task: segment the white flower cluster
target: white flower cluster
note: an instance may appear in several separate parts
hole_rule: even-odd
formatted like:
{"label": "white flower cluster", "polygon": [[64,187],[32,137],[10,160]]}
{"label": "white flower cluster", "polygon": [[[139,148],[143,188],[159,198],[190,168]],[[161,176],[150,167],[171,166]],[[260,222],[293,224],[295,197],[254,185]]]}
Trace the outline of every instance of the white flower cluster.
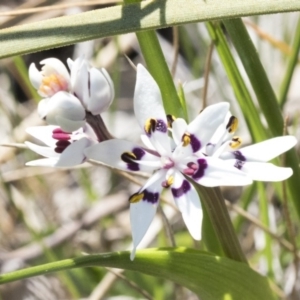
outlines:
{"label": "white flower cluster", "polygon": [[30,76],[32,83],[38,90],[41,96],[48,97],[39,103],[39,113],[50,125],[47,129],[37,128],[28,129],[29,133],[45,142],[47,148],[27,143],[30,148],[48,158],[28,163],[32,165],[67,166],[75,165],[87,159],[95,160],[125,171],[146,171],[152,174],[143,187],[130,197],[130,211],[134,249],[130,258],[134,258],[135,251],[148,229],[155,215],[159,201],[159,196],[163,188],[170,188],[176,204],[191,235],[198,241],[201,237],[202,211],[199,197],[191,181],[207,187],[226,186],[238,186],[251,184],[253,180],[268,181],[280,181],[292,176],[292,168],[277,167],[268,161],[293,147],[297,142],[294,136],[277,137],[248,147],[239,149],[241,142],[240,138],[233,135],[237,128],[237,119],[229,113],[229,104],[225,102],[207,106],[189,125],[182,119],[167,115],[163,107],[162,98],[158,85],[146,69],[140,64],[137,68],[137,78],[134,96],[134,111],[142,131],[142,140],[146,146],[141,146],[125,140],[111,139],[104,141],[97,141],[93,132],[85,123],[86,112],[97,115],[109,106],[114,96],[113,85],[106,71],[89,68],[87,63],[82,57],[74,61],[68,60],[70,75],[62,63],[54,58],[43,61],[44,66],[40,72],[32,64],[30,68]]}

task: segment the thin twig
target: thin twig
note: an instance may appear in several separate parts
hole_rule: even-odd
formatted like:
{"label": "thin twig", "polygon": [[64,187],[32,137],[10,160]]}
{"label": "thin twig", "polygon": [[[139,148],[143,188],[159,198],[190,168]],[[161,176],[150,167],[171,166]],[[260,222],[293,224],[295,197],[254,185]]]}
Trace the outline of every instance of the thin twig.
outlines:
{"label": "thin twig", "polygon": [[203,100],[202,111],[207,105],[207,94],[209,82],[209,74],[210,72],[212,55],[214,47],[214,42],[212,41],[209,47],[206,59],[205,66],[204,79],[204,83],[202,95],[202,102]]}
{"label": "thin twig", "polygon": [[137,71],[137,67],[136,66],[130,58],[125,54],[124,55],[125,57],[132,68],[136,71]]}

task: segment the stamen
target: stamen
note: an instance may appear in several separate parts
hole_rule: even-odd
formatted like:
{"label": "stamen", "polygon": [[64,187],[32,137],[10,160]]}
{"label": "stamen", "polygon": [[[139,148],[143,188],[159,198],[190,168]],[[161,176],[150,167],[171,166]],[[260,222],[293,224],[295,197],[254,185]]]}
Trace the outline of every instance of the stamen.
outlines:
{"label": "stamen", "polygon": [[174,178],[173,176],[169,176],[169,178],[165,181],[162,182],[162,187],[167,188],[169,188],[174,182]]}
{"label": "stamen", "polygon": [[121,158],[124,162],[128,163],[132,163],[132,160],[136,160],[137,159],[136,155],[132,152],[125,152],[121,154]]}
{"label": "stamen", "polygon": [[129,202],[132,203],[137,203],[143,199],[144,197],[144,193],[137,193],[133,194],[131,197],[130,195]]}
{"label": "stamen", "polygon": [[240,137],[236,136],[235,135],[232,139],[232,140],[229,144],[229,145],[232,149],[236,149],[241,145],[242,141]]}
{"label": "stamen", "polygon": [[172,128],[172,123],[177,119],[172,115],[168,114],[169,115],[166,115],[169,129],[170,128]]}
{"label": "stamen", "polygon": [[145,127],[144,125],[145,132],[149,135],[153,132],[154,132],[156,128],[157,120],[155,119],[149,118],[151,119],[148,119],[145,123]]}
{"label": "stamen", "polygon": [[182,137],[183,146],[185,147],[189,145],[191,142],[191,135],[188,133],[184,133],[184,135]]}
{"label": "stamen", "polygon": [[58,74],[52,74],[43,78],[40,86],[39,89],[40,92],[47,96],[51,96],[55,93],[59,91],[64,91],[68,89],[68,83],[65,78],[62,75]]}
{"label": "stamen", "polygon": [[227,129],[229,133],[233,133],[237,130],[238,124],[238,119],[236,117],[232,116],[231,116],[227,125],[226,124],[226,129]]}

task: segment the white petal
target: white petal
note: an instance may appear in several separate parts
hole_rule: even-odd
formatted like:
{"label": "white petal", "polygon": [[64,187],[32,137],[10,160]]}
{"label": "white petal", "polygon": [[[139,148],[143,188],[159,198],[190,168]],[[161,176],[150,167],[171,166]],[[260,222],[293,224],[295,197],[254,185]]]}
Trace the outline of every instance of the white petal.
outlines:
{"label": "white petal", "polygon": [[242,148],[237,151],[233,152],[227,152],[221,155],[220,158],[227,159],[236,158],[235,153],[239,153],[248,161],[266,162],[274,158],[287,151],[297,144],[297,139],[293,136],[282,136],[280,137],[276,137],[256,144],[246,147]]}
{"label": "white petal", "polygon": [[229,109],[229,103],[224,102],[212,105],[205,108],[188,126],[187,130],[190,134],[194,135],[196,139],[200,142],[200,148],[204,147],[209,141],[217,129],[224,121]]}
{"label": "white petal", "polygon": [[[47,112],[46,119],[46,123],[53,125],[58,125],[65,131],[73,131],[77,129],[82,125],[76,124],[76,122],[80,121],[80,124],[84,124],[85,115],[85,111],[80,101],[73,95],[63,91],[60,91],[53,96],[47,100],[46,107]],[[68,126],[64,120],[70,120],[70,126]],[[71,125],[72,121],[75,121],[74,126]]]}
{"label": "white petal", "polygon": [[182,138],[183,134],[187,131],[187,126],[188,126],[184,119],[178,118],[172,123],[172,136],[176,144],[177,145],[182,143]]}
{"label": "white petal", "polygon": [[46,98],[42,100],[38,103],[38,107],[37,110],[38,114],[41,119],[45,119],[47,115],[48,111],[47,109],[47,105],[50,100],[50,98]]}
{"label": "white petal", "polygon": [[30,127],[26,128],[26,132],[35,138],[38,139],[44,143],[48,146],[53,148],[54,147],[55,147],[57,140],[56,140],[52,138],[53,130],[58,128],[58,126],[55,126],[49,125],[47,126],[40,126]]}
{"label": "white petal", "polygon": [[[146,233],[155,215],[157,208],[158,204],[159,196],[162,190],[161,180],[161,176],[158,176],[158,179],[150,184],[146,183],[147,189],[142,188],[141,190],[144,194],[144,198],[138,202],[130,204],[130,216],[132,231],[133,244],[133,248],[130,259],[132,260],[134,259],[136,249],[139,244]],[[149,180],[153,181],[151,178]]]}
{"label": "white petal", "polygon": [[41,159],[32,161],[26,163],[26,166],[35,166],[50,167],[54,167],[57,162],[58,158],[43,158],[45,159]]}
{"label": "white petal", "polygon": [[[291,168],[281,167],[276,166],[270,163],[258,162],[244,162],[246,163],[242,164],[240,169],[241,171],[246,173],[249,177],[256,181],[266,181],[275,182],[284,180],[292,176],[293,172]],[[233,163],[234,163],[233,160],[229,160]]]}
{"label": "white petal", "polygon": [[44,65],[42,68],[42,73],[47,76],[53,74],[59,74],[63,76],[67,81],[70,81],[70,76],[68,71],[64,64],[58,59],[54,58],[48,58],[43,60],[39,63],[42,65]]}
{"label": "white petal", "polygon": [[167,120],[165,112],[163,106],[161,94],[159,88],[157,84],[148,71],[140,64],[137,67],[137,76],[135,89],[134,96],[134,109],[135,115],[144,133],[146,133],[144,128],[146,123],[149,119],[153,119],[157,120],[157,124],[160,124],[156,128],[155,132],[151,134],[150,138],[155,148],[163,155],[164,149],[168,152],[170,152],[170,145],[167,139],[168,134],[167,125]]}
{"label": "white petal", "polygon": [[77,130],[84,126],[86,124],[85,120],[79,121],[75,121],[58,116],[54,119],[56,119],[56,124],[58,124],[61,129],[67,132],[72,132]]}
{"label": "white petal", "polygon": [[203,162],[206,161],[206,166],[203,164],[204,167],[199,169],[203,171],[203,175],[201,172],[197,173],[197,171],[192,177],[195,181],[204,186],[210,187],[221,186],[242,186],[251,184],[252,182],[251,178],[247,176],[248,175],[244,173],[226,162],[216,158],[210,157],[205,157],[205,159],[201,159]]}
{"label": "white petal", "polygon": [[192,184],[187,181],[179,172],[176,172],[174,176],[174,182],[171,188],[174,199],[176,204],[178,208],[182,214],[183,219],[190,233],[195,240],[200,240],[201,238],[202,224],[203,214],[199,197],[195,189]]}
{"label": "white petal", "polygon": [[[103,69],[101,71],[95,68],[91,68],[89,72],[90,74],[90,97],[88,101],[88,105],[87,110],[91,112],[94,116],[95,115],[99,114],[108,109],[113,100],[114,94],[113,90],[110,85],[107,78],[109,77],[108,73]],[[112,83],[110,79],[111,85]]]}
{"label": "white petal", "polygon": [[77,165],[78,165],[84,162],[86,157],[85,158],[84,150],[91,145],[92,142],[87,138],[83,138],[79,140],[75,142],[74,142],[67,147],[60,156],[60,157],[56,164],[57,167],[71,167]]}
{"label": "white petal", "polygon": [[[113,140],[105,141],[87,148],[84,152],[87,158],[102,162],[103,163],[115,168],[128,171],[152,171],[157,168],[157,163],[160,162],[160,158],[149,153],[142,149],[143,148],[135,144],[125,140],[111,139]],[[138,151],[141,155],[138,161],[149,162],[150,165],[148,166],[137,163],[130,164],[125,162],[121,159],[121,155],[125,152],[134,152]]]}
{"label": "white petal", "polygon": [[57,157],[61,154],[55,152],[53,148],[42,146],[37,145],[30,142],[25,142],[28,148],[37,153],[43,156],[48,157]]}
{"label": "white petal", "polygon": [[42,81],[43,77],[39,70],[36,67],[34,63],[31,63],[29,67],[29,78],[31,82],[31,84],[35,87],[33,88],[39,89],[40,86]]}

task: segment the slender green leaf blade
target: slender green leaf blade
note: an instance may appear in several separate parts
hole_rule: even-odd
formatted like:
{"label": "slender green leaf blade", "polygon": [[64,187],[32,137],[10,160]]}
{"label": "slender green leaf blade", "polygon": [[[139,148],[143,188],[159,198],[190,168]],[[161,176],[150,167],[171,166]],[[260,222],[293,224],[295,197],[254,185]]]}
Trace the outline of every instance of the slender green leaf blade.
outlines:
{"label": "slender green leaf blade", "polygon": [[277,1],[271,0],[245,0],[241,1],[231,0],[166,0],[164,1],[146,1],[125,5],[118,5],[108,8],[95,10],[70,16],[66,16],[18,26],[0,30],[0,58],[29,53],[76,43],[101,37],[146,30],[202,21],[226,19],[252,15],[294,11],[300,10],[300,0],[294,0]]}
{"label": "slender green leaf blade", "polygon": [[119,252],[85,256],[56,262],[29,268],[6,274],[0,275],[0,283],[8,282],[67,269],[82,267],[97,266],[112,267],[141,272],[146,274],[160,277],[171,280],[188,288],[196,293],[202,300],[231,299],[255,300],[260,299],[268,300],[274,298],[270,289],[266,278],[258,274],[245,264],[231,260],[227,258],[214,256],[206,252],[184,248],[164,248],[160,249],[149,249],[138,251],[134,261],[130,261],[129,256],[129,252]]}

